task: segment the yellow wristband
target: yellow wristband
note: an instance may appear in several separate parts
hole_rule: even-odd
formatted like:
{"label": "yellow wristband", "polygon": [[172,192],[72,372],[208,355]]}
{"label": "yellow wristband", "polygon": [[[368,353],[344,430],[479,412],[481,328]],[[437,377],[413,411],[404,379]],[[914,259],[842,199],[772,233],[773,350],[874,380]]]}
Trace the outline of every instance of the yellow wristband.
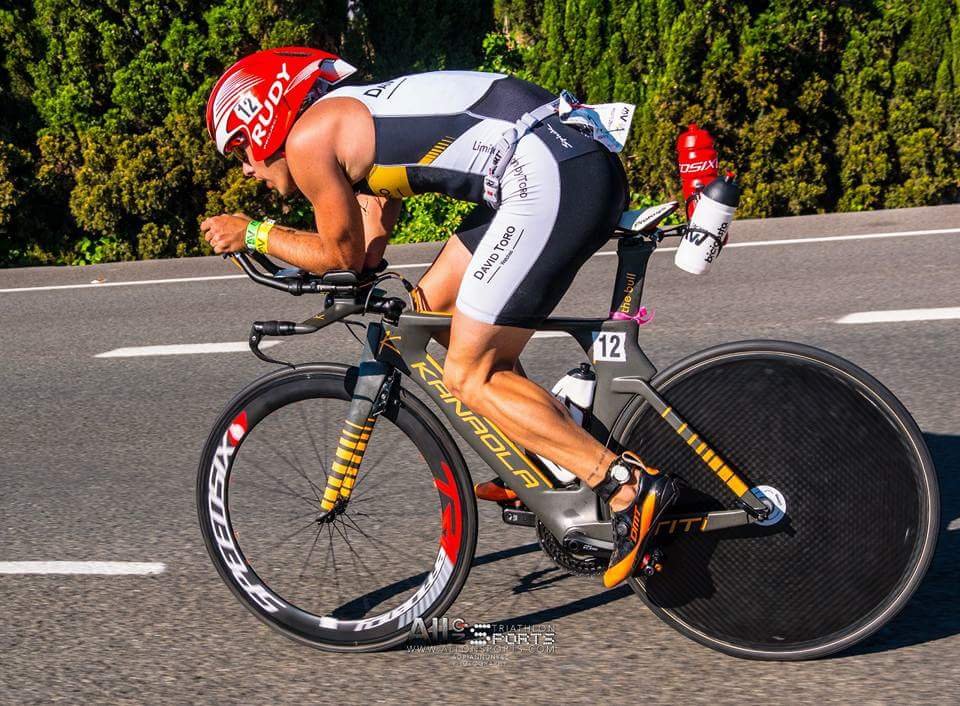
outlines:
{"label": "yellow wristband", "polygon": [[275,224],[271,221],[264,221],[258,225],[255,237],[255,250],[260,253],[266,254],[268,249],[268,236]]}
{"label": "yellow wristband", "polygon": [[245,232],[245,243],[247,250],[251,252],[255,251],[256,232],[261,223],[260,221],[253,220],[247,224]]}

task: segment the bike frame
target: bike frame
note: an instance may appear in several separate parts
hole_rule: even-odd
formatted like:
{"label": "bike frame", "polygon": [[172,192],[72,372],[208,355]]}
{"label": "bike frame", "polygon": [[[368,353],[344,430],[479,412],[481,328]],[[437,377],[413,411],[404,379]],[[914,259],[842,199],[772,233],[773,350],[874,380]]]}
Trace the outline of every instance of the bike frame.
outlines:
{"label": "bike frame", "polygon": [[[609,522],[604,519],[597,495],[584,483],[568,488],[556,488],[550,474],[512,441],[493,422],[477,414],[452,395],[443,382],[443,366],[426,351],[431,337],[450,328],[450,314],[406,312],[369,324],[353,397],[323,500],[323,509],[330,510],[339,499],[348,500],[378,413],[390,402],[399,374],[414,380],[443,412],[455,432],[466,441],[555,537],[563,539],[573,532],[598,548],[611,548]],[[596,393],[588,430],[597,440],[619,452],[620,442],[612,433],[631,401],[639,394],[691,447],[706,465],[724,481],[742,509],[664,518],[660,525],[683,522],[705,531],[741,525],[767,517],[768,508],[730,466],[649,385],[657,370],[638,345],[639,324],[630,319],[548,318],[539,330],[566,332],[576,340],[594,366],[597,378]],[[660,239],[658,235],[634,235],[618,240],[618,269],[611,309],[633,317],[639,311],[648,260]],[[355,299],[330,295],[327,308],[301,325],[318,329],[364,310]]]}

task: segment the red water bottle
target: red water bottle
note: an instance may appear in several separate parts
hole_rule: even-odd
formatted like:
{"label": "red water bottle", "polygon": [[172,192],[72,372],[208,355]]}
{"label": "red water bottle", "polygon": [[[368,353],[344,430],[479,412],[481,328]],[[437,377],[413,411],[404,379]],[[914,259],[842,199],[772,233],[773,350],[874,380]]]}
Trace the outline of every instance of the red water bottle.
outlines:
{"label": "red water bottle", "polygon": [[688,220],[692,215],[696,202],[693,197],[696,192],[712,182],[718,175],[718,159],[712,136],[706,130],[699,128],[695,123],[691,123],[686,131],[681,134],[677,141],[677,157]]}

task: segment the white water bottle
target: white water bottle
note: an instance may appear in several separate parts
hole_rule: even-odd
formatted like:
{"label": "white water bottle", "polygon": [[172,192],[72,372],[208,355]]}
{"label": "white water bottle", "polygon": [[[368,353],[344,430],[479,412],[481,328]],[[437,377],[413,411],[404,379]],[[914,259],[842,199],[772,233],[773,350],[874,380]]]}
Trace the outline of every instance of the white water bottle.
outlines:
{"label": "white water bottle", "polygon": [[[588,363],[582,363],[579,368],[571,370],[555,384],[551,392],[568,410],[575,421],[583,427],[589,420],[596,387],[596,376]],[[553,462],[537,454],[537,457],[563,486],[573,482],[577,478],[573,473]]]}
{"label": "white water bottle", "polygon": [[739,202],[740,190],[732,173],[728,172],[726,176],[717,178],[708,185],[700,195],[695,209],[675,255],[675,264],[681,269],[694,274],[701,274],[707,271],[726,243],[729,235],[729,229]]}

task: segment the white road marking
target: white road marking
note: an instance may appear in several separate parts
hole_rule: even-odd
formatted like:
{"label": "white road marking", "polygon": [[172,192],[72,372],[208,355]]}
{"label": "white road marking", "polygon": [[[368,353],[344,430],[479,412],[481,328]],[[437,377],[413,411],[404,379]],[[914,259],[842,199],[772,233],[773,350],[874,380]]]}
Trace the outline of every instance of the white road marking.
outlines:
{"label": "white road marking", "polygon": [[934,308],[876,311],[856,312],[844,316],[834,322],[840,324],[861,324],[939,320],[960,319],[960,307],[946,307],[944,308]]}
{"label": "white road marking", "polygon": [[158,563],[109,561],[93,562],[63,561],[10,561],[0,563],[0,574],[14,574],[47,575],[51,574],[94,575],[150,575],[163,573],[166,568],[165,563]]}
{"label": "white road marking", "polygon": [[540,331],[533,334],[532,338],[538,339],[541,338],[554,338],[567,337],[571,335],[566,332],[562,331]]}
{"label": "white road marking", "polygon": [[[960,228],[937,229],[818,237],[728,243],[725,249],[738,248],[848,241],[853,240],[876,239],[960,233]],[[22,287],[0,289],[0,293],[15,293],[19,292],[98,288],[107,287],[196,282],[203,281],[241,279],[248,278],[245,274],[233,275],[188,277],[118,282],[106,282],[95,284],[77,284]],[[392,265],[389,270],[417,269],[430,266],[432,262]],[[676,251],[677,247],[658,247],[656,252],[666,253]],[[596,253],[594,257],[616,255],[615,249]]]}
{"label": "white road marking", "polygon": [[[179,355],[242,352],[249,352],[249,345],[246,341],[236,342],[159,345],[136,347],[125,347],[112,350],[93,356],[99,358],[138,357],[148,356]],[[282,341],[262,341],[260,345],[261,349],[279,345]]]}
{"label": "white road marking", "polygon": [[[949,229],[940,229],[849,235],[816,237],[789,239],[742,242],[730,242],[723,249],[770,246],[780,245],[808,244],[862,240],[867,239],[879,239],[897,237],[908,237],[928,235],[940,235],[960,232],[960,228],[953,228]],[[658,247],[655,252],[664,253],[675,252],[678,247]],[[615,255],[617,251],[605,251],[594,254],[595,256],[610,255]]]}
{"label": "white road marking", "polygon": [[116,282],[108,282],[84,284],[55,285],[0,289],[0,293],[12,293],[26,291],[48,291],[53,290],[97,288],[157,284],[182,283],[202,281],[238,279],[247,279],[246,273],[239,275],[205,276],[132,281]]}

